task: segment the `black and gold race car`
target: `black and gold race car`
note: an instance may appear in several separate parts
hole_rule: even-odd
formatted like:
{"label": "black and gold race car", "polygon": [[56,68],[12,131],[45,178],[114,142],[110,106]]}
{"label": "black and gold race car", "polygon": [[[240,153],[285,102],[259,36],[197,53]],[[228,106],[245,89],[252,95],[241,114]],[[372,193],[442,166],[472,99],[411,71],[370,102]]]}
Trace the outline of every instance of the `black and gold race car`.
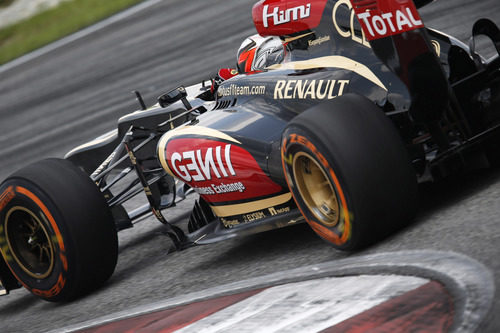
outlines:
{"label": "black and gold race car", "polygon": [[[66,301],[89,292],[107,280],[114,271],[118,254],[117,231],[134,226],[134,222],[151,213],[164,225],[177,250],[295,224],[305,221],[322,238],[338,249],[353,250],[374,242],[410,221],[418,207],[417,183],[500,164],[500,31],[493,22],[482,18],[474,24],[470,45],[424,26],[417,9],[429,0],[261,0],[253,7],[253,18],[260,40],[278,39],[279,48],[258,50],[254,39],[244,45],[239,72],[186,88],[181,86],[159,97],[157,105],[147,108],[137,92],[141,110],[120,118],[117,129],[70,151],[64,159],[48,159],[25,167],[4,180],[0,187],[0,269],[1,293],[23,286],[34,294],[49,301]],[[187,225],[172,225],[163,213],[190,193],[198,194]],[[477,53],[475,41],[480,34],[490,39],[495,55],[488,59]],[[131,199],[141,193],[146,194],[147,204],[130,208]]]}

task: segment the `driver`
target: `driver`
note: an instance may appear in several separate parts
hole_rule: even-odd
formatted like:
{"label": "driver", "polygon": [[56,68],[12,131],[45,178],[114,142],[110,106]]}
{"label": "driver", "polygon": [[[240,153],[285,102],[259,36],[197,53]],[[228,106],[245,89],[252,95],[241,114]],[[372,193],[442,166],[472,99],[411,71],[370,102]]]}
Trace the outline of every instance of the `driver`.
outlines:
{"label": "driver", "polygon": [[284,62],[285,50],[284,45],[279,37],[275,36],[263,37],[257,34],[255,34],[245,39],[238,50],[237,61],[237,68],[239,73],[251,74],[255,72],[261,71],[270,66]]}
{"label": "driver", "polygon": [[285,46],[279,37],[275,36],[263,37],[258,34],[255,34],[245,39],[238,50],[238,54],[236,60],[236,65],[237,69],[229,68],[221,68],[213,80],[210,90],[213,96],[221,83],[239,74],[246,74],[248,75],[260,72],[270,66],[282,63],[285,59]]}
{"label": "driver", "polygon": [[263,37],[257,34],[255,34],[245,39],[242,43],[238,50],[237,57],[237,69],[226,68],[220,69],[212,85],[211,91],[214,93],[220,83],[233,77],[239,74],[246,74],[248,75],[260,72],[272,65],[278,64],[283,62],[285,58],[285,46],[279,37],[275,36]]}

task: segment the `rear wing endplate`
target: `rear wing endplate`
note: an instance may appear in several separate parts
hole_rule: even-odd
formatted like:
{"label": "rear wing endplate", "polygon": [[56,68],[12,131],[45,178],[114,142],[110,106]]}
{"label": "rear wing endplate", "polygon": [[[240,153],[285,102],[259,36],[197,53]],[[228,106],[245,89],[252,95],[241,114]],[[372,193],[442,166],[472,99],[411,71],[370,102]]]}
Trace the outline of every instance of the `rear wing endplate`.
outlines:
{"label": "rear wing endplate", "polygon": [[[414,117],[426,122],[432,122],[438,119],[449,104],[451,90],[446,76],[427,34],[423,21],[420,16],[413,0],[350,0],[359,22],[369,43],[377,57],[388,66],[390,70],[396,74],[408,88],[412,99],[412,113]],[[416,2],[421,5],[429,2],[424,0]]]}

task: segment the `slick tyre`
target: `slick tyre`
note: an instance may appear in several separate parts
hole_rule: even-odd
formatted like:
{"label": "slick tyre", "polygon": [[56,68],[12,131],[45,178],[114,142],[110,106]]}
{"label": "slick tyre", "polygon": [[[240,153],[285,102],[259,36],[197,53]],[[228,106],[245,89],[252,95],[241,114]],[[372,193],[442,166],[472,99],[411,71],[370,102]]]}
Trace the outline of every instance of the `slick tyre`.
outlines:
{"label": "slick tyre", "polygon": [[488,140],[485,144],[485,152],[488,160],[491,166],[495,168],[499,168],[500,166],[500,134],[496,133],[488,139]]}
{"label": "slick tyre", "polygon": [[302,113],[292,120],[283,133],[281,150],[283,167],[287,182],[294,199],[307,222],[320,237],[342,250],[354,250],[375,242],[406,223],[414,216],[417,206],[417,188],[416,177],[401,139],[394,126],[378,107],[362,96],[348,94],[312,108]]}
{"label": "slick tyre", "polygon": [[86,174],[67,160],[49,159],[31,165],[13,174],[0,185],[0,244],[1,252],[11,272],[22,285],[34,294],[48,301],[68,301],[89,292],[103,284],[112,274],[117,263],[118,244],[117,235],[111,213],[103,196],[97,187]]}

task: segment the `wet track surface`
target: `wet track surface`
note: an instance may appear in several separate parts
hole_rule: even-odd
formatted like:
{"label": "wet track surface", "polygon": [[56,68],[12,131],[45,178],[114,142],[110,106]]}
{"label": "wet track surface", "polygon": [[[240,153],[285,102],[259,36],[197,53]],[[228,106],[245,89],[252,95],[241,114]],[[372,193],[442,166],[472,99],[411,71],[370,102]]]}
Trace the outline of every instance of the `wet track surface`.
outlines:
{"label": "wet track surface", "polygon": [[[188,1],[164,0],[130,17],[27,63],[0,73],[0,178],[4,178],[19,167],[42,158],[53,156],[60,157],[73,147],[112,128],[118,117],[134,110],[137,105],[130,91],[139,89],[149,105],[163,92],[180,84],[190,84],[211,76],[218,68],[233,65],[237,48],[244,38],[254,33],[251,17],[252,0],[227,1],[221,0]],[[105,287],[80,300],[64,305],[46,303],[20,289],[0,299],[0,332],[37,332],[59,328],[110,313],[189,292],[278,271],[362,254],[417,249],[430,249],[459,252],[482,262],[495,274],[496,286],[500,291],[500,169],[471,174],[461,179],[421,186],[421,212],[413,223],[397,234],[362,252],[349,254],[336,251],[322,241],[306,226],[302,225],[245,238],[168,254],[171,244],[158,223],[150,219],[120,234],[120,257],[115,273]],[[445,1],[441,0],[424,8],[421,12],[426,24],[467,41],[474,19],[487,16],[500,25],[500,5],[497,0],[473,1],[455,0]],[[190,209],[190,202],[185,202],[165,214],[174,221],[186,220]],[[484,332],[500,332],[500,319],[493,314],[500,313],[498,296],[491,317],[484,328]]]}

